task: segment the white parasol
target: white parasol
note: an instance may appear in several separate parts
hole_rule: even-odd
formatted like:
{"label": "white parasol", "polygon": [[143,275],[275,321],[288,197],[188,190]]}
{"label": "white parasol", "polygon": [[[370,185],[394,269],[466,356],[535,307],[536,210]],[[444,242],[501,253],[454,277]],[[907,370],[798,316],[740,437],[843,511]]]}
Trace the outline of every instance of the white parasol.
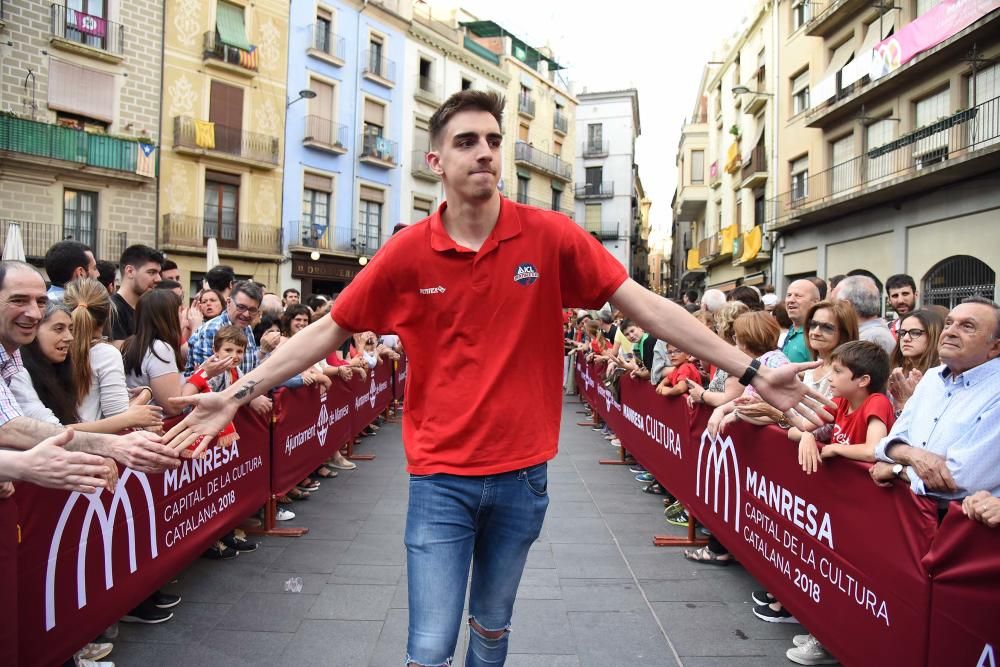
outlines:
{"label": "white parasol", "polygon": [[20,223],[10,222],[7,229],[7,234],[3,250],[2,258],[4,261],[11,260],[26,261],[26,257],[22,239]]}

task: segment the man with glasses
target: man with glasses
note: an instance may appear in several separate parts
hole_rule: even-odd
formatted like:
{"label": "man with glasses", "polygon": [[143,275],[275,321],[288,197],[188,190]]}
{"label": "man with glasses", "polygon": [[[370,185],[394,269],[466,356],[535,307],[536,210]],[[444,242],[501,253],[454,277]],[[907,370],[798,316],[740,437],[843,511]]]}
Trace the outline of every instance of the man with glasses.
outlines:
{"label": "man with glasses", "polygon": [[243,329],[248,339],[246,350],[240,368],[243,374],[250,373],[258,364],[258,350],[252,331],[252,324],[258,314],[263,297],[261,288],[251,281],[239,281],[234,284],[231,294],[226,300],[226,308],[220,315],[203,324],[188,340],[189,352],[184,376],[190,376],[203,363],[213,356],[213,346],[216,333],[224,326],[237,325]]}

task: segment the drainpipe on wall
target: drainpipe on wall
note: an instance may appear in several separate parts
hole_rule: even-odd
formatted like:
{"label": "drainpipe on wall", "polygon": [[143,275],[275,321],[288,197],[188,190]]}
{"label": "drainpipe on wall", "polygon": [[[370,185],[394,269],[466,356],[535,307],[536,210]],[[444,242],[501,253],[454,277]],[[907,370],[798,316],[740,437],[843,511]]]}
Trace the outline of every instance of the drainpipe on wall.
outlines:
{"label": "drainpipe on wall", "polygon": [[[772,87],[773,93],[771,104],[772,138],[771,144],[771,160],[773,177],[768,179],[768,186],[765,193],[765,201],[774,201],[777,197],[778,183],[778,147],[779,139],[778,116],[780,85],[780,47],[779,18],[780,0],[772,0],[772,49],[774,66],[772,75],[773,79]],[[783,259],[780,255],[778,244],[780,233],[772,233],[771,242],[771,282],[780,298],[785,288],[782,277],[783,271]],[[770,190],[770,197],[767,196],[767,190]],[[767,216],[765,211],[765,220]]]}
{"label": "drainpipe on wall", "polygon": [[[356,145],[352,188],[351,211],[349,215],[351,226],[352,243],[353,243],[356,227],[353,216],[359,211],[360,199],[360,163],[361,147]],[[363,119],[364,107],[364,97],[360,87],[361,69],[364,65],[360,61],[355,69],[355,83],[354,88],[356,96],[355,105],[356,109],[355,124],[356,129],[361,129],[364,135],[364,123]],[[362,17],[369,4],[369,0],[363,0],[361,9],[359,10],[356,31],[356,46],[361,47],[362,23]],[[358,139],[356,134],[354,140]]]}
{"label": "drainpipe on wall", "polygon": [[160,208],[161,201],[160,190],[162,174],[161,170],[163,143],[164,86],[165,82],[165,40],[166,18],[169,3],[163,3],[162,8],[161,22],[160,53],[161,60],[160,67],[160,95],[157,133],[158,137],[158,143],[156,155],[155,175],[156,173],[155,186],[154,231],[154,247],[158,247],[160,242],[161,213]]}

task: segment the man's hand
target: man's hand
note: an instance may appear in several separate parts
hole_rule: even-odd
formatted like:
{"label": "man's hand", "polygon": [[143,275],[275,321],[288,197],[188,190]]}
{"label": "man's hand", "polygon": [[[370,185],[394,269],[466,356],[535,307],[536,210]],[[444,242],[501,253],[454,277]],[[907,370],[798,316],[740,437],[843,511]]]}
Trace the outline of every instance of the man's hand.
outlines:
{"label": "man's hand", "polygon": [[3,499],[11,497],[14,494],[15,488],[12,482],[4,482],[0,484],[0,499]]}
{"label": "man's hand", "polygon": [[963,499],[962,508],[964,514],[971,519],[982,523],[991,528],[995,528],[1000,527],[1000,498],[991,495],[988,491],[983,490]]}
{"label": "man's hand", "polygon": [[353,368],[349,365],[343,365],[338,367],[337,368],[337,372],[340,378],[345,381],[350,381],[353,375]]}
{"label": "man's hand", "polygon": [[253,398],[248,405],[258,414],[263,416],[269,414],[272,408],[272,400],[264,395]]}
{"label": "man's hand", "polygon": [[950,471],[947,467],[945,458],[929,451],[902,444],[888,446],[887,453],[894,460],[905,465],[909,465],[923,482],[928,490],[957,492],[957,486]]}
{"label": "man's hand", "polygon": [[191,456],[196,459],[206,450],[212,441],[227,424],[231,422],[239,406],[238,402],[213,392],[169,399],[173,406],[179,410],[192,405],[194,409],[161,438],[165,446],[177,456],[197,441],[198,445]]}
{"label": "man's hand", "polygon": [[808,388],[799,379],[799,374],[809,369],[821,366],[821,360],[809,363],[787,364],[775,368],[760,367],[752,382],[753,387],[765,401],[787,415],[792,408],[807,420],[818,426],[822,426],[824,422],[833,422],[832,410],[836,407],[833,402],[814,389]]}
{"label": "man's hand", "polygon": [[783,415],[781,411],[773,407],[758,397],[744,396],[740,396],[734,400],[737,406],[736,410],[742,416],[747,418],[760,420],[769,419],[775,422],[780,421]]}
{"label": "man's hand", "polygon": [[151,473],[159,473],[179,466],[178,453],[171,448],[161,443],[161,437],[146,431],[136,431],[122,436],[109,436],[109,448],[108,455],[113,459],[124,466],[140,472]]}
{"label": "man's hand", "polygon": [[104,463],[106,467],[104,478],[107,482],[107,489],[112,490],[115,488],[119,479],[118,467],[116,461],[113,459],[108,457],[104,457]]}
{"label": "man's hand", "polygon": [[74,433],[71,428],[42,441],[22,454],[23,467],[20,476],[23,480],[43,487],[88,493],[92,493],[98,488],[114,489],[113,485],[108,485],[107,472],[103,457],[83,452],[68,451],[63,447],[73,439]]}
{"label": "man's hand", "polygon": [[899,479],[894,475],[892,470],[893,464],[879,461],[875,463],[869,470],[871,477],[876,485],[882,487],[891,487],[894,480]]}

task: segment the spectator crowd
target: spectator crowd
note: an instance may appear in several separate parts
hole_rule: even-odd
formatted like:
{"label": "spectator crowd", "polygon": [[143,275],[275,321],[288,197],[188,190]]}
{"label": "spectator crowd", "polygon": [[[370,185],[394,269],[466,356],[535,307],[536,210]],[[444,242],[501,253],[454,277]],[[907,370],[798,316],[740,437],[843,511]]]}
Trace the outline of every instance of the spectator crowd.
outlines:
{"label": "spectator crowd", "polygon": [[[907,484],[912,493],[937,499],[942,519],[950,501],[960,501],[967,519],[1000,529],[1000,345],[1000,309],[991,299],[973,295],[950,308],[931,304],[919,309],[916,283],[910,275],[893,275],[884,284],[895,319],[884,320],[881,288],[869,275],[855,275],[793,280],[780,301],[772,287],[739,286],[727,294],[715,289],[685,292],[681,305],[724,340],[770,368],[803,361],[816,364],[800,375],[802,382],[833,401],[832,422],[820,428],[793,411],[782,413],[725,372],[695,358],[676,345],[657,340],[607,305],[602,311],[568,310],[565,314],[567,392],[573,392],[573,360],[580,351],[602,371],[605,388],[614,393],[623,375],[651,383],[662,396],[685,396],[690,406],[703,403],[712,410],[707,429],[715,436],[739,420],[784,428],[792,444],[785,456],[795,456],[804,475],[823,475],[824,461],[838,456],[866,463],[874,485]],[[665,521],[685,528],[692,519],[670,490],[626,452],[625,459],[644,492],[663,496]],[[786,657],[802,665],[833,664],[838,661],[810,634],[796,635]],[[727,566],[736,562],[724,544],[702,527],[709,544],[683,552],[685,557],[700,564]],[[768,590],[753,592],[753,614],[762,621],[776,623],[798,622]],[[622,448],[621,439],[592,412],[598,430],[613,448]]]}
{"label": "spectator crowd", "polygon": [[[153,248],[139,244],[125,248],[118,265],[96,261],[90,247],[67,239],[51,246],[44,259],[45,278],[35,266],[19,261],[0,261],[0,476],[0,499],[14,495],[14,480],[83,493],[116,488],[119,465],[145,472],[159,472],[179,465],[178,454],[158,442],[166,420],[183,412],[179,398],[201,392],[222,391],[317,318],[328,316],[334,296],[311,295],[303,301],[298,289],[286,289],[280,297],[258,282],[239,279],[229,265],[210,268],[199,291],[187,296],[178,265]],[[331,385],[366,377],[379,365],[398,359],[402,351],[398,338],[362,331],[323,361],[284,383],[285,387],[316,385],[324,394]],[[338,451],[278,500],[277,521],[294,519],[293,504],[317,493],[326,482],[358,466]],[[229,560],[258,549],[243,528],[260,527],[264,508],[203,553],[206,559]],[[154,624],[170,621],[181,602],[180,596],[158,591],[122,618],[121,622]],[[69,664],[106,667],[118,630],[117,623],[78,651]],[[240,437],[231,423],[219,436],[214,446],[226,446]],[[270,418],[271,398],[261,395],[249,408]],[[366,427],[360,437],[376,435],[382,417]]]}

